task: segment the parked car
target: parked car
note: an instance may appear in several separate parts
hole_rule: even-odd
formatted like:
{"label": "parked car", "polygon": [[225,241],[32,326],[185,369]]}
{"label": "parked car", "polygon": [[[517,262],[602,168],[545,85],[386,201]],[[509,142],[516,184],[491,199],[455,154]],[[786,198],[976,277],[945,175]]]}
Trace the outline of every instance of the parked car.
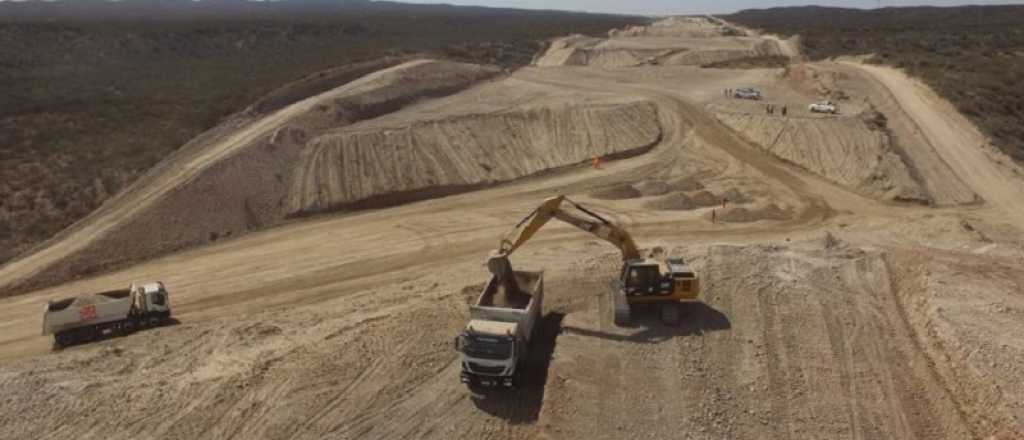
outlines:
{"label": "parked car", "polygon": [[835,104],[830,101],[821,101],[823,102],[813,103],[808,106],[808,110],[813,113],[823,113],[834,114],[838,112],[838,108]]}
{"label": "parked car", "polygon": [[762,98],[760,93],[758,90],[751,88],[739,88],[734,91],[734,97],[737,98],[744,99],[759,100]]}

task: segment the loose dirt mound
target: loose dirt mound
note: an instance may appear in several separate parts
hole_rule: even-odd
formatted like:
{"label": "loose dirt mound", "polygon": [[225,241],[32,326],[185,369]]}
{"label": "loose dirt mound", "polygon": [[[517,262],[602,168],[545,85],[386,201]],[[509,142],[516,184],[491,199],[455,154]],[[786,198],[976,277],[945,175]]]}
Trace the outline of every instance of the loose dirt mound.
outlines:
{"label": "loose dirt mound", "polygon": [[689,210],[722,205],[722,197],[729,197],[730,194],[736,198],[729,198],[730,203],[742,203],[749,200],[733,188],[721,196],[717,196],[708,191],[699,191],[688,194],[680,191],[646,203],[644,207],[657,210]]}
{"label": "loose dirt mound", "polygon": [[698,207],[685,193],[677,192],[655,200],[647,202],[644,206],[649,209],[662,210],[691,210]]}
{"label": "loose dirt mound", "polygon": [[607,200],[617,200],[637,198],[644,196],[640,191],[633,186],[628,184],[621,184],[592,192],[588,195],[593,198]]}
{"label": "loose dirt mound", "polygon": [[[721,197],[715,195],[707,191],[699,191],[690,196],[691,201],[698,207],[704,207],[715,206],[721,203]],[[736,203],[740,203],[743,201],[738,199],[733,202]]]}
{"label": "loose dirt mound", "polygon": [[675,191],[690,191],[701,190],[706,187],[698,180],[689,176],[684,178],[680,178],[669,182],[670,188]]}
{"label": "loose dirt mound", "polygon": [[642,150],[653,145],[661,138],[656,106],[646,100],[614,104],[587,104],[525,109],[507,112],[416,123],[403,129],[332,134],[314,140],[301,158],[288,203],[290,213],[311,213],[377,198],[372,204],[393,204],[417,191],[438,192],[511,180],[546,170],[585,161],[594,156],[607,156]]}
{"label": "loose dirt mound", "polygon": [[[746,223],[764,220],[787,220],[791,218],[793,214],[791,210],[785,210],[774,204],[770,203],[765,205],[755,207],[731,206],[716,211],[716,220],[720,222],[735,223]],[[710,218],[710,212],[706,215]]]}
{"label": "loose dirt mound", "polygon": [[714,114],[718,119],[757,145],[780,158],[801,166],[839,184],[866,194],[891,200],[926,200],[927,196],[918,182],[913,179],[906,165],[893,149],[886,133],[874,129],[861,118],[851,117],[813,118],[784,117],[719,111]]}
{"label": "loose dirt mound", "polygon": [[652,180],[645,180],[633,186],[644,196],[658,196],[666,194],[673,190],[672,186],[662,180],[650,179]]}

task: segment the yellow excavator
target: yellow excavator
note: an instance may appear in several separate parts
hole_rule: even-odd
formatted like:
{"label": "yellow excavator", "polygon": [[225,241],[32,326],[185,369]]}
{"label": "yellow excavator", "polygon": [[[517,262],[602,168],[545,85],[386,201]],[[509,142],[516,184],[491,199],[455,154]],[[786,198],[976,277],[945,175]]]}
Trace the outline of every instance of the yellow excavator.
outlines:
{"label": "yellow excavator", "polygon": [[[508,257],[551,219],[555,218],[595,235],[614,245],[622,251],[623,262],[617,287],[613,289],[614,321],[616,325],[624,326],[630,324],[632,304],[659,304],[662,320],[669,325],[678,325],[680,315],[679,304],[696,300],[700,289],[699,277],[685,264],[682,258],[655,255],[644,257],[627,231],[598,214],[560,195],[546,200],[502,237],[498,250],[488,258],[488,268],[509,291],[519,291]],[[579,213],[562,208],[564,204],[571,205]]]}

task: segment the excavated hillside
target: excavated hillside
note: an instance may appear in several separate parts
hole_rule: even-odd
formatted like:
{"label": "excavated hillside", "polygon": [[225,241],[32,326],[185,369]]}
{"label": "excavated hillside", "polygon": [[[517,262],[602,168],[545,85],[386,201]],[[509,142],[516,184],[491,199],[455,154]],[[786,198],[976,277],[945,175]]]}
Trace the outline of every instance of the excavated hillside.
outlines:
{"label": "excavated hillside", "polygon": [[[404,122],[385,128],[357,124],[428,99],[449,95],[499,74],[494,68],[457,63],[419,60],[386,69],[290,106],[241,127],[220,127],[230,133],[226,145],[220,136],[185,147],[185,152],[169,159],[118,201],[122,203],[134,194],[147,197],[127,214],[113,220],[108,229],[46,268],[1,288],[13,290],[64,280],[68,277],[154,256],[279,224],[290,218],[336,210],[388,206],[475,189],[590,160],[593,156],[621,157],[642,153],[662,139],[657,107],[652,102],[628,97],[590,94],[589,99],[556,98],[566,93],[550,87],[538,92],[550,97],[538,103],[520,104],[515,96],[493,99],[487,112],[434,113],[432,119]],[[154,191],[153,180],[162,184]],[[18,262],[4,269],[17,268]]]}
{"label": "excavated hillside", "polygon": [[927,197],[920,185],[911,175],[901,157],[894,151],[888,134],[878,127],[872,125],[868,115],[853,117],[826,117],[822,118],[768,115],[736,112],[716,111],[716,118],[754,143],[777,157],[801,166],[830,180],[860,192],[890,200],[927,202]]}
{"label": "excavated hillside", "polygon": [[574,105],[569,103],[550,107],[518,108],[496,113],[462,116],[432,121],[421,121],[400,129],[348,131],[322,136],[313,141],[303,153],[289,197],[290,213],[315,213],[356,203],[392,205],[402,201],[489,185],[588,160],[593,157],[617,157],[644,152],[661,139],[656,105],[645,100],[615,103]]}
{"label": "excavated hillside", "polygon": [[614,37],[610,39],[603,39],[578,35],[574,35],[555,40],[544,54],[536,59],[534,65],[545,67],[574,65],[581,66],[594,66],[607,68],[622,67],[632,67],[649,64],[664,65],[699,66],[752,58],[778,56],[790,56],[777,40],[751,37],[717,37],[688,39],[660,37]]}

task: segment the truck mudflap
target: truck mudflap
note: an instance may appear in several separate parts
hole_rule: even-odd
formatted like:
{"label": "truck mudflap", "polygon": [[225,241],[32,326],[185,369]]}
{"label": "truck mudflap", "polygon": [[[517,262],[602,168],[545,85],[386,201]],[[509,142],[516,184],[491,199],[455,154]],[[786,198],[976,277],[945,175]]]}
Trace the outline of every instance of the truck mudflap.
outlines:
{"label": "truck mudflap", "polygon": [[461,383],[471,386],[498,387],[514,388],[516,384],[513,376],[493,376],[477,375],[469,372],[463,371],[460,376]]}

